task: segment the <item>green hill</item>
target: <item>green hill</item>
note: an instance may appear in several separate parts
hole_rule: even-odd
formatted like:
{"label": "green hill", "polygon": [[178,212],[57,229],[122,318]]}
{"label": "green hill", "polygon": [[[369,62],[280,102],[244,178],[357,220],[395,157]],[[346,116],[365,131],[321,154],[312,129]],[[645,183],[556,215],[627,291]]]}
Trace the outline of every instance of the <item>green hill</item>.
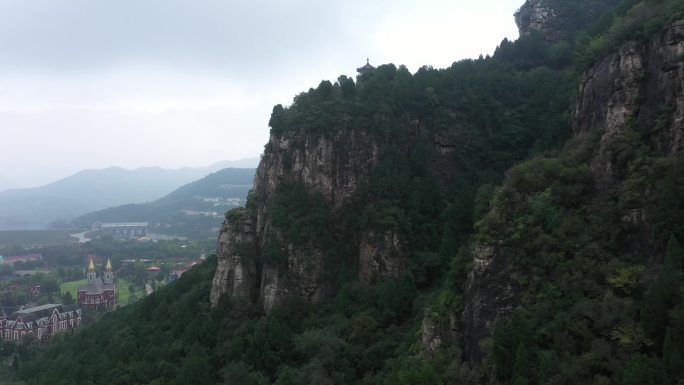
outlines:
{"label": "green hill", "polygon": [[216,234],[211,228],[218,227],[222,220],[224,212],[244,204],[254,176],[255,169],[226,168],[208,175],[196,181],[186,184],[165,196],[152,202],[139,204],[130,204],[106,209],[86,214],[77,218],[72,222],[76,226],[86,227],[96,222],[150,222],[150,231],[183,236],[198,239],[205,239]]}

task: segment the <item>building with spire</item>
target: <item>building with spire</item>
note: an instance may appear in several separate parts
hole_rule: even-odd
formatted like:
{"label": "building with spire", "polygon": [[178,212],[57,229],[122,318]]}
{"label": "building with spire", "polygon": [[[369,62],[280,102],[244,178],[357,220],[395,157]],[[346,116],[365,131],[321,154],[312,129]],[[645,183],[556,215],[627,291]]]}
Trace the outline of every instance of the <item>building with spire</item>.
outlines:
{"label": "building with spire", "polygon": [[367,57],[367,62],[364,66],[357,68],[357,72],[361,75],[362,75],[365,73],[371,72],[375,70],[376,68],[373,66],[369,64],[369,60]]}
{"label": "building with spire", "polygon": [[97,277],[94,263],[91,257],[86,274],[87,284],[80,286],[78,290],[77,299],[78,305],[82,307],[84,310],[93,311],[114,309],[116,305],[116,286],[114,282],[114,275],[112,269],[111,261],[108,258],[103,277]]}

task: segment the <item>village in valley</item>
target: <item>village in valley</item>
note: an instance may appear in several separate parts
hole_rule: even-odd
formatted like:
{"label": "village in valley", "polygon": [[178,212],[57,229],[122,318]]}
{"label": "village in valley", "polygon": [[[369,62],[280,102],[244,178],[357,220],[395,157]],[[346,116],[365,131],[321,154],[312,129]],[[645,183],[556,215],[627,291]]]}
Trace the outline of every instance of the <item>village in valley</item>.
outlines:
{"label": "village in valley", "polygon": [[158,237],[147,233],[147,223],[96,223],[90,230],[64,239],[61,243],[45,236],[46,231],[28,231],[21,237],[31,240],[22,244],[0,243],[0,353],[7,353],[22,345],[34,343],[47,343],[56,335],[72,332],[83,324],[95,322],[104,314],[135,302],[155,291],[158,287],[172,283],[195,265],[203,263],[206,258],[204,250],[211,245],[198,241],[189,241],[181,237]]}

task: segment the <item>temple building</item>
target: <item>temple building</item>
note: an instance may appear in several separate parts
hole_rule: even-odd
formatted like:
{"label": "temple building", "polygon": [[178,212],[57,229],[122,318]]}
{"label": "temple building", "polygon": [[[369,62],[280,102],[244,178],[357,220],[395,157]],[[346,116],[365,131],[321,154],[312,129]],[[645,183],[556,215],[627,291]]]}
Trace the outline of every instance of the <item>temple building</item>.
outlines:
{"label": "temple building", "polygon": [[101,310],[111,310],[115,308],[116,304],[116,286],[114,282],[114,277],[110,260],[108,259],[103,277],[97,277],[94,264],[91,257],[86,276],[87,274],[87,284],[79,287],[77,297],[78,305],[84,309],[96,311]]}
{"label": "temple building", "polygon": [[361,75],[365,73],[371,72],[375,70],[376,68],[373,66],[369,64],[369,60],[367,57],[367,62],[364,66],[357,68],[357,72]]}
{"label": "temple building", "polygon": [[39,341],[43,341],[59,333],[77,328],[81,323],[81,309],[74,305],[67,306],[60,304],[48,304],[19,310],[14,312],[9,316],[6,315],[4,309],[0,306],[0,340],[20,342],[28,336],[33,336]]}

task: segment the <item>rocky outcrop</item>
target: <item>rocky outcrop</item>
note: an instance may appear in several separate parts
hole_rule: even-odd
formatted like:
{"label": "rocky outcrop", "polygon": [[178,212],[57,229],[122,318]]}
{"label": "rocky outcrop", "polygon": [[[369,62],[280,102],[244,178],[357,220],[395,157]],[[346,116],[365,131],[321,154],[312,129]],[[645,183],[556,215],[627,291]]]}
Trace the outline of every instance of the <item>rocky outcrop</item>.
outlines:
{"label": "rocky outcrop", "polygon": [[514,15],[516,24],[519,30],[520,36],[528,36],[534,32],[539,32],[549,40],[554,41],[558,41],[562,36],[562,31],[556,28],[555,23],[558,16],[555,10],[545,3],[548,3],[543,0],[532,0],[526,2]]}
{"label": "rocky outcrop", "polygon": [[377,234],[372,231],[368,231],[362,238],[359,251],[359,277],[367,283],[371,284],[382,278],[392,277],[396,277],[400,275],[404,266],[404,262],[402,259],[401,244],[397,234],[391,231],[387,231],[382,234]]}
{"label": "rocky outcrop", "polygon": [[614,54],[604,59],[589,70],[581,81],[576,109],[575,134],[581,136],[600,130],[600,146],[591,168],[598,174],[606,178],[616,178],[621,170],[621,153],[624,149],[622,143],[629,140],[630,134],[646,138],[653,150],[665,156],[681,153],[684,146],[684,20],[673,24],[659,36],[643,43],[627,42]]}
{"label": "rocky outcrop", "polygon": [[502,316],[508,314],[516,303],[516,288],[510,277],[510,267],[507,261],[506,254],[495,245],[476,245],[473,255],[473,268],[469,274],[466,290],[468,299],[462,317],[464,330],[464,355],[469,362],[480,362],[485,354],[480,344],[482,340],[491,335],[497,320]]}
{"label": "rocky outcrop", "polygon": [[231,212],[231,217],[226,219],[220,231],[217,252],[218,260],[217,269],[212,284],[210,299],[213,306],[217,305],[221,296],[226,294],[233,298],[239,298],[250,299],[254,297],[257,283],[256,278],[255,239],[254,222],[245,208]]}
{"label": "rocky outcrop", "polygon": [[265,264],[261,272],[261,284],[259,300],[264,311],[268,312],[275,306],[281,304],[284,300],[293,295],[305,298],[311,302],[316,302],[320,299],[325,288],[325,284],[322,280],[324,264],[324,257],[323,252],[312,247],[298,248],[289,243],[284,251],[287,261],[285,266],[277,266]]}
{"label": "rocky outcrop", "polygon": [[457,341],[457,317],[453,314],[445,318],[433,313],[431,308],[427,308],[421,323],[420,336],[420,346],[422,354],[430,359],[441,349],[453,341]]}
{"label": "rocky outcrop", "polygon": [[[249,214],[254,219],[240,218],[235,224],[227,223],[223,225],[219,237],[219,259],[211,294],[212,305],[216,305],[220,297],[225,294],[231,298],[253,300],[261,304],[266,312],[293,294],[304,297],[315,303],[320,297],[326,287],[321,276],[324,270],[324,252],[312,244],[296,245],[288,240],[273,225],[269,216],[268,204],[279,185],[285,181],[303,183],[308,191],[322,194],[333,211],[342,207],[356,191],[359,185],[367,182],[379,156],[376,144],[368,138],[365,132],[358,130],[348,130],[337,134],[315,135],[305,135],[295,132],[279,136],[271,135],[256,174],[253,186],[253,202]],[[260,256],[267,242],[278,242],[283,261],[276,263],[261,260]],[[245,258],[236,254],[234,244],[250,243],[254,255]]]}
{"label": "rocky outcrop", "polygon": [[322,193],[334,207],[338,207],[352,196],[360,183],[366,182],[379,155],[377,146],[369,140],[367,134],[358,130],[351,130],[337,135],[306,135],[294,134],[282,137],[271,136],[255,178],[254,189],[262,203],[268,200],[282,179],[288,179],[304,183],[309,189]]}
{"label": "rocky outcrop", "polygon": [[590,0],[563,1],[543,0],[527,0],[515,14],[515,21],[521,37],[528,36],[534,33],[539,33],[546,41],[554,43],[569,37],[573,32],[583,29],[591,24],[605,13],[609,11],[618,4],[620,0],[604,0],[600,1]]}

